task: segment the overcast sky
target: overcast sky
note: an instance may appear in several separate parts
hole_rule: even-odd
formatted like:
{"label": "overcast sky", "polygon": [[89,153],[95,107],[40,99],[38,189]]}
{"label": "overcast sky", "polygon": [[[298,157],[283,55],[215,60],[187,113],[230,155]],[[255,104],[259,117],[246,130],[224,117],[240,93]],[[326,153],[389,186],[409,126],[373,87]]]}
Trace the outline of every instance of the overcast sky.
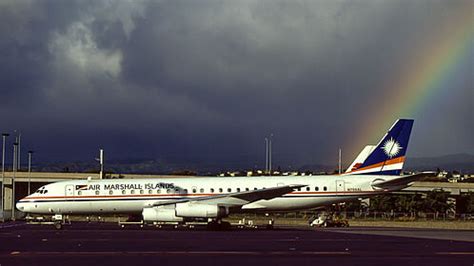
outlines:
{"label": "overcast sky", "polygon": [[[359,150],[351,150],[354,145],[359,147],[379,141],[371,136],[361,141],[353,138],[371,118],[370,114],[391,105],[387,84],[416,62],[410,58],[421,47],[430,48],[430,43],[423,43],[465,10],[473,7],[472,0],[329,1],[255,1],[176,1],[106,1],[98,0],[64,1],[2,0],[0,7],[0,131],[12,133],[15,128],[22,132],[22,150],[36,150],[35,158],[40,161],[90,160],[96,156],[99,147],[105,148],[108,158],[160,158],[168,161],[230,164],[244,162],[250,166],[264,165],[264,137],[273,133],[274,163],[283,166],[314,163],[337,163],[337,149],[342,146],[345,164],[349,163]],[[410,114],[401,109],[387,116],[379,128],[380,138],[397,117],[402,115],[414,118],[415,124],[408,156],[426,156],[456,153],[474,153],[474,103],[473,68],[474,54],[471,50],[456,66],[437,94],[432,95]]]}

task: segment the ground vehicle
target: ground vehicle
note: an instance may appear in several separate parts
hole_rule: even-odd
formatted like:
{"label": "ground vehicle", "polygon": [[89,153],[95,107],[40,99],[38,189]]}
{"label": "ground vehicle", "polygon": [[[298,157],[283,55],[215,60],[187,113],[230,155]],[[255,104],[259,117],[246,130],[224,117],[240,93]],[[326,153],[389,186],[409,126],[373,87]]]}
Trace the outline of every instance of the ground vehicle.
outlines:
{"label": "ground vehicle", "polygon": [[310,226],[313,227],[349,227],[349,224],[347,220],[337,216],[333,214],[329,215],[324,215],[324,214],[314,218],[315,219],[310,220]]}

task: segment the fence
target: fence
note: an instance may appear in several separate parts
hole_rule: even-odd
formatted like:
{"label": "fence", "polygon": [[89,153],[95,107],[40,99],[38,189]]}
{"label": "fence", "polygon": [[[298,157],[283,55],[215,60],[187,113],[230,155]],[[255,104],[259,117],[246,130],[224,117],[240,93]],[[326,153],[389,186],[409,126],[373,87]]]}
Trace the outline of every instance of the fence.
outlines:
{"label": "fence", "polygon": [[[344,211],[340,212],[335,212],[335,215],[346,219],[355,220],[366,220],[379,221],[383,220],[392,221],[443,221],[451,220],[464,221],[474,221],[474,214],[462,214],[450,212],[444,213],[436,212],[432,213],[420,212],[393,212],[395,211],[388,212],[366,211],[357,211],[351,212]],[[252,219],[267,219],[271,218],[278,219],[299,220],[297,221],[305,220],[309,220],[322,214],[327,214],[327,212],[319,211],[303,211],[301,212],[271,213],[267,215],[262,213],[246,214],[235,214],[230,217],[237,219],[245,218]]]}

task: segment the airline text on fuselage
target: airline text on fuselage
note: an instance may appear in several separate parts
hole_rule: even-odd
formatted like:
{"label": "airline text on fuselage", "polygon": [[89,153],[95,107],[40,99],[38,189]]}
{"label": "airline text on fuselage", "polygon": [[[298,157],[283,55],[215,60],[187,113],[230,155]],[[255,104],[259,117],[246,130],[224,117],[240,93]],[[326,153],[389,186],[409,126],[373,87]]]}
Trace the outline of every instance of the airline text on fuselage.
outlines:
{"label": "airline text on fuselage", "polygon": [[165,183],[159,182],[161,183],[143,183],[145,184],[137,183],[132,184],[128,183],[123,183],[101,184],[92,184],[87,186],[87,190],[127,190],[134,189],[138,190],[145,189],[168,189],[173,188],[175,187],[173,183]]}

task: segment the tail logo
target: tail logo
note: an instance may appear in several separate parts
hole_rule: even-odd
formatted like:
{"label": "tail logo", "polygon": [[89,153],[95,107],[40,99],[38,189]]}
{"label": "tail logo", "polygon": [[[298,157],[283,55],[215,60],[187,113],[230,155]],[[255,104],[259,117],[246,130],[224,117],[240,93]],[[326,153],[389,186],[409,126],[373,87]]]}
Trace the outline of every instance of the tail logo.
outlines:
{"label": "tail logo", "polygon": [[397,141],[392,138],[388,139],[381,148],[388,157],[391,158],[399,154],[402,149],[403,149]]}

